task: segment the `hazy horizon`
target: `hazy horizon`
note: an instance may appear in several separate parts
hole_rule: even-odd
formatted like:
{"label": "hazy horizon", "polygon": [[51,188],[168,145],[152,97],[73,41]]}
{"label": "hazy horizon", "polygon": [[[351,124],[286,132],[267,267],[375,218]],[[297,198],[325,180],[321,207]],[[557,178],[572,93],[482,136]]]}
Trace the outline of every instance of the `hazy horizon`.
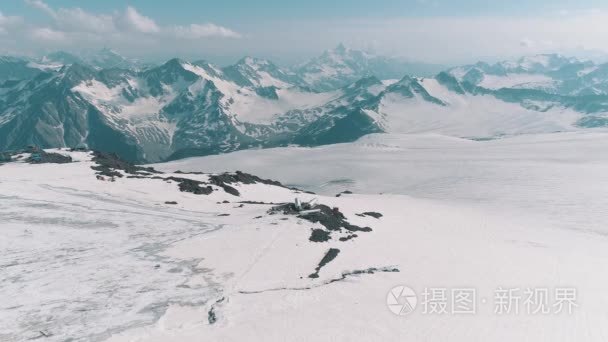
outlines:
{"label": "hazy horizon", "polygon": [[188,59],[203,59],[220,64],[230,64],[244,56],[251,56],[270,59],[282,65],[299,63],[341,43],[358,50],[372,50],[379,54],[432,64],[453,65],[469,63],[481,60],[492,61],[542,53],[555,53],[604,61],[608,49],[602,41],[608,30],[608,4],[592,0],[580,1],[575,4],[564,1],[518,1],[490,4],[475,0],[451,1],[438,0],[382,1],[372,4],[359,1],[337,1],[330,6],[319,1],[296,4],[286,4],[276,1],[249,3],[242,1],[219,4],[207,2],[184,1],[177,6],[133,0],[127,5],[119,1],[97,3],[68,0],[23,0],[0,5],[0,41],[2,54],[31,56],[57,51],[77,52],[108,47],[128,57],[158,61],[177,56]]}

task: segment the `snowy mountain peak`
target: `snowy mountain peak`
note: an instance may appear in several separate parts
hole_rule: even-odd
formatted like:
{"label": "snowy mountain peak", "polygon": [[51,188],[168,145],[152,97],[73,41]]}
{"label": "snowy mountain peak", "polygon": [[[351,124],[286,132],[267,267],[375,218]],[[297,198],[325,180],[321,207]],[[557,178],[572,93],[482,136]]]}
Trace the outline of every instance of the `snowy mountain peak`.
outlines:
{"label": "snowy mountain peak", "polygon": [[[457,78],[450,74],[446,72],[440,72],[435,78],[439,84],[443,85],[444,86],[451,91],[452,91],[459,94],[463,94],[466,92],[465,91],[462,84],[461,83]],[[476,70],[478,69],[473,69]]]}
{"label": "snowy mountain peak", "polygon": [[128,68],[136,66],[137,62],[129,59],[123,56],[114,50],[108,48],[104,48],[99,51],[91,55],[86,58],[87,62],[93,66],[98,69],[117,68]]}
{"label": "snowy mountain peak", "polygon": [[365,88],[376,85],[383,85],[382,81],[375,76],[371,75],[373,76],[367,76],[348,86],[347,89],[364,88]]}
{"label": "snowy mountain peak", "polygon": [[371,59],[375,58],[361,51],[348,49],[342,44],[333,49],[325,51],[322,55],[313,59],[300,67],[296,71],[308,84],[320,90],[326,90],[338,88],[354,82],[359,79],[370,75],[374,75],[382,77],[374,68],[376,66],[381,66],[382,62]]}
{"label": "snowy mountain peak", "polygon": [[343,43],[339,43],[337,46],[332,49],[324,51],[323,56],[327,56],[333,58],[337,61],[345,62],[349,59],[366,58],[373,58],[378,57],[365,51],[353,49],[344,45]]}
{"label": "snowy mountain peak", "polygon": [[189,63],[180,58],[172,58],[163,64],[162,66],[169,68],[183,68],[183,64],[187,63]]}
{"label": "snowy mountain peak", "polygon": [[530,89],[541,90],[554,94],[568,95],[591,94],[608,94],[608,79],[600,74],[600,67],[589,61],[582,61],[576,58],[568,57],[558,54],[541,54],[539,55],[527,56],[514,60],[504,61],[493,64],[481,62],[471,65],[450,69],[449,73],[462,81],[485,88],[494,90],[504,88]]}
{"label": "snowy mountain peak", "polygon": [[343,43],[341,42],[334,48],[334,52],[335,51],[339,53],[346,53],[347,51],[347,49]]}
{"label": "snowy mountain peak", "polygon": [[148,69],[144,73],[147,79],[154,78],[158,78],[158,81],[162,82],[166,84],[174,83],[180,77],[184,78],[187,80],[192,81],[197,77],[192,71],[187,69],[185,66],[192,65],[178,58],[173,58],[160,66]]}
{"label": "snowy mountain peak", "polygon": [[471,70],[475,69],[488,75],[503,76],[510,74],[520,74],[524,73],[533,74],[542,74],[558,70],[568,65],[581,63],[579,59],[564,56],[557,54],[538,54],[540,55],[525,56],[515,60],[507,60],[491,64],[484,62],[478,62],[475,64],[451,69],[450,73],[460,78],[467,74]]}
{"label": "snowy mountain peak", "polygon": [[[575,58],[568,57],[558,54],[538,54],[540,55],[527,56],[520,58],[514,65],[516,70],[521,70],[529,72],[539,72],[539,73],[557,70],[565,65],[579,62],[579,60]],[[506,65],[508,65],[508,62],[502,62]]]}
{"label": "snowy mountain peak", "polygon": [[236,64],[239,65],[245,65],[256,70],[258,70],[261,68],[272,66],[274,67],[273,63],[265,59],[258,58],[249,56],[246,56],[238,61]]}
{"label": "snowy mountain peak", "polygon": [[64,66],[59,73],[60,77],[67,87],[71,88],[71,87],[75,86],[83,81],[93,79],[95,76],[95,71],[89,67],[83,64],[77,63],[68,66]]}
{"label": "snowy mountain peak", "polygon": [[62,66],[74,64],[74,63],[85,64],[97,70],[114,68],[131,69],[137,69],[141,66],[139,62],[125,57],[121,55],[116,51],[108,48],[104,48],[97,51],[82,53],[78,55],[63,51],[57,51],[46,55],[40,58],[34,60],[40,69],[57,69]]}
{"label": "snowy mountain peak", "polygon": [[324,51],[321,55],[295,68],[294,72],[298,75],[312,88],[321,91],[328,91],[343,87],[356,81],[361,78],[373,75],[380,79],[400,79],[406,74],[421,76],[431,76],[444,69],[440,66],[422,63],[410,62],[401,58],[379,56],[371,53],[346,47],[343,43],[332,49]]}
{"label": "snowy mountain peak", "polygon": [[79,57],[73,54],[63,51],[58,51],[51,53],[44,56],[39,60],[43,63],[52,64],[57,64],[68,65],[76,63],[84,63],[84,61]]}
{"label": "snowy mountain peak", "polygon": [[295,86],[300,86],[304,85],[303,81],[293,73],[283,70],[273,63],[265,59],[250,57],[244,57],[234,65],[224,68],[223,71],[227,78],[239,85],[250,87],[265,87],[288,88]]}

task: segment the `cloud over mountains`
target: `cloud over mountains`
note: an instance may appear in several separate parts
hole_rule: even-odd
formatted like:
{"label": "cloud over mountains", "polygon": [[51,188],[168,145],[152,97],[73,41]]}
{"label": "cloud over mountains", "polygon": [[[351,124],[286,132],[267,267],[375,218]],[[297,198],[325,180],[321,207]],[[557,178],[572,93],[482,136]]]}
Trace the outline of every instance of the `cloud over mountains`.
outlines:
{"label": "cloud over mountains", "polygon": [[78,7],[62,8],[55,8],[41,0],[24,0],[26,4],[32,8],[38,10],[46,16],[46,20],[41,23],[34,23],[21,16],[8,16],[0,12],[0,37],[6,49],[12,47],[17,51],[27,44],[40,48],[55,48],[78,47],[89,44],[121,45],[128,42],[138,45],[144,45],[161,44],[168,41],[207,39],[235,39],[240,38],[241,34],[229,28],[213,23],[208,22],[179,25],[161,25],[154,19],[143,14],[134,7],[128,6],[121,10],[115,10],[110,13],[93,13]]}

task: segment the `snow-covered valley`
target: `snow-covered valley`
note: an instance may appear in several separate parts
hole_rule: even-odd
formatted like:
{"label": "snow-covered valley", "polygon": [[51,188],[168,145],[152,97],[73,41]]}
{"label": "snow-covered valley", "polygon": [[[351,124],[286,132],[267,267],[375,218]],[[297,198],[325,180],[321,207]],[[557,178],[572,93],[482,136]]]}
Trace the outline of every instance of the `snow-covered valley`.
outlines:
{"label": "snow-covered valley", "polygon": [[[311,148],[294,147],[241,151],[218,156],[192,158],[152,166],[163,173],[118,170],[123,177],[102,176],[88,152],[54,151],[72,156],[74,162],[65,164],[30,164],[18,161],[0,165],[0,300],[0,340],[93,341],[234,341],[239,340],[292,341],[446,341],[605,341],[606,335],[607,276],[602,272],[608,264],[607,229],[608,160],[604,152],[608,135],[603,129],[577,132],[521,135],[486,141],[475,141],[434,134],[415,135],[379,134],[366,136],[355,142]],[[427,288],[476,290],[476,311],[472,315],[424,313],[423,293]],[[296,197],[339,209],[348,223],[334,231],[297,214],[268,212],[279,203],[291,203]],[[545,288],[552,292],[547,304],[555,304],[553,291],[560,288],[576,289],[577,298],[572,313],[539,313],[526,313],[524,289]],[[418,308],[407,316],[394,315],[386,304],[389,291],[397,285],[409,286],[418,295]],[[519,313],[495,313],[498,288],[520,289]],[[213,176],[236,169],[317,193],[313,194],[242,176],[233,179]],[[327,241],[311,241],[315,229],[331,234]],[[379,213],[378,218],[362,213]]]}

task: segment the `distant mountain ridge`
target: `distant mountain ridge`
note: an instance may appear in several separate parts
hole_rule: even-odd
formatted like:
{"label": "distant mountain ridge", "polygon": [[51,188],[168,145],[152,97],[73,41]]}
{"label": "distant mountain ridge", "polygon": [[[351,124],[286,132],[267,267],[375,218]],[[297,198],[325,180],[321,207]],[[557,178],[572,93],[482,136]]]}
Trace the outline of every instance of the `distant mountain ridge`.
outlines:
{"label": "distant mountain ridge", "polygon": [[398,79],[407,74],[419,76],[431,76],[443,70],[443,67],[430,64],[406,62],[396,58],[386,57],[348,48],[341,44],[335,48],[326,51],[321,55],[300,66],[293,68],[295,73],[299,75],[310,86],[321,91],[328,91],[345,86],[367,76],[375,76],[381,79]]}
{"label": "distant mountain ridge", "polygon": [[505,61],[496,63],[492,65],[484,62],[479,62],[475,64],[449,69],[450,73],[461,80],[490,89],[508,88],[531,89],[539,89],[556,94],[577,96],[594,95],[608,95],[608,64],[597,64],[591,61],[587,61],[556,54],[544,54],[540,55],[523,57],[515,61]]}
{"label": "distant mountain ridge", "polygon": [[[361,78],[372,75],[382,79],[397,79],[406,74],[420,76],[432,76],[443,70],[444,66],[438,65],[405,61],[397,58],[386,57],[348,48],[341,44],[335,48],[325,51],[318,57],[312,59],[306,63],[289,67],[280,67],[268,60],[247,56],[232,65],[221,68],[225,74],[238,84],[242,86],[280,86],[295,85],[312,89],[320,92],[333,90],[347,85]],[[122,56],[112,49],[104,48],[97,51],[78,54],[62,51],[53,52],[37,58],[11,57],[5,57],[15,63],[27,64],[30,72],[15,72],[11,79],[29,78],[40,70],[57,70],[62,67],[74,64],[82,64],[97,70],[114,68],[142,70],[148,68],[159,66]],[[257,73],[258,80],[247,79],[246,74]],[[268,77],[274,78],[275,84],[262,85],[256,82],[272,81]],[[8,72],[0,70],[0,80],[5,79]]]}
{"label": "distant mountain ridge", "polygon": [[[602,78],[608,85],[608,74],[603,74],[604,67],[556,55],[540,55],[492,65],[483,63],[451,69],[432,77],[394,76],[398,72],[391,60],[340,46],[294,69],[282,68],[267,60],[247,56],[233,65],[222,68],[204,61],[190,62],[174,58],[159,66],[143,67],[108,50],[83,58],[64,53],[51,54],[35,62],[14,58],[0,58],[0,76],[5,78],[0,85],[0,150],[21,148],[33,144],[43,147],[65,147],[85,145],[98,150],[114,152],[131,161],[157,161],[199,155],[223,153],[248,148],[261,148],[294,144],[308,146],[353,141],[369,133],[391,132],[406,133],[433,132],[463,137],[485,138],[511,134],[559,131],[608,126],[608,95],[602,92]],[[509,84],[516,77],[538,81],[519,84]],[[597,92],[592,94],[582,90],[592,81]],[[550,85],[539,86],[541,80],[551,80]]]}

